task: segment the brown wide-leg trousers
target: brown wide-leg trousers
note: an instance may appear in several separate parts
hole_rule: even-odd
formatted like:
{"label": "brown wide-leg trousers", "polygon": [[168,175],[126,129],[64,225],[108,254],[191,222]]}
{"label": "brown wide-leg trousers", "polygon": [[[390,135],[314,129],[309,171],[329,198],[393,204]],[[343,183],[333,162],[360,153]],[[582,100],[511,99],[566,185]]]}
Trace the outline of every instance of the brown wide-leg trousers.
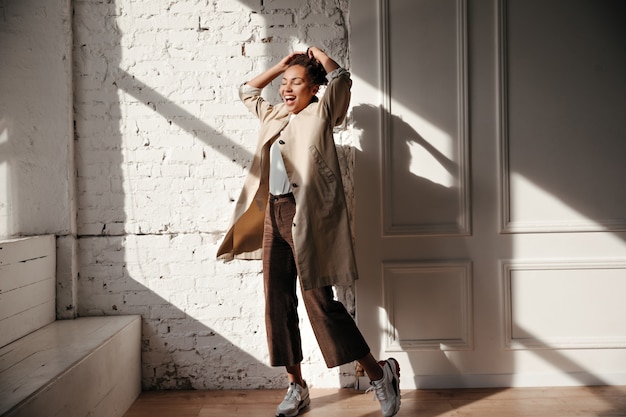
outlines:
{"label": "brown wide-leg trousers", "polygon": [[[270,196],[265,216],[263,246],[263,264],[265,299],[265,318],[271,366],[287,366],[299,364],[303,359],[300,334],[298,323],[296,285],[299,272],[296,265],[295,253],[291,230],[296,207],[292,193],[280,196]],[[331,368],[362,358],[369,353],[370,349],[354,321],[341,302],[334,300],[332,286],[302,291],[303,300],[315,335],[327,366]]]}

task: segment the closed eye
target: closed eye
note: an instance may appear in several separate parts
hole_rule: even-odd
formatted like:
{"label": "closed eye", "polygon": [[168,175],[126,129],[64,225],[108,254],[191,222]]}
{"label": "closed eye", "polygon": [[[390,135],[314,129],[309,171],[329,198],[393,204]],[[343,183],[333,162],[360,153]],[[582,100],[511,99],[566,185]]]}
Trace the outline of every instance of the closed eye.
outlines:
{"label": "closed eye", "polygon": [[290,81],[295,85],[300,85],[304,84],[304,80],[301,78],[294,78],[290,80],[286,79],[284,78],[283,77],[281,84],[282,85],[284,86],[288,84],[289,82]]}

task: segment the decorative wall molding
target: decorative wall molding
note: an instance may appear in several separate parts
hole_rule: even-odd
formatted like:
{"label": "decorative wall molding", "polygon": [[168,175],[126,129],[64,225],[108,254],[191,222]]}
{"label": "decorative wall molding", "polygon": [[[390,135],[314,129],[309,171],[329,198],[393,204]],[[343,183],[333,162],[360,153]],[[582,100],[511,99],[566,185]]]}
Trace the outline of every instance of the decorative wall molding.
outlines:
{"label": "decorative wall molding", "polygon": [[[615,337],[593,337],[584,335],[569,337],[515,337],[514,308],[514,297],[512,285],[512,276],[515,271],[537,271],[541,272],[550,271],[582,271],[587,270],[594,271],[623,270],[626,277],[626,260],[612,260],[600,261],[596,260],[582,261],[578,259],[570,260],[548,261],[521,261],[507,260],[501,261],[501,268],[503,287],[502,308],[504,344],[506,350],[560,349],[603,349],[626,348],[626,334]],[[595,273],[592,279],[597,280],[599,274]],[[559,308],[558,302],[555,298],[555,309]],[[568,290],[564,288],[564,293]]]}
{"label": "decorative wall molding", "polygon": [[392,113],[390,79],[390,59],[391,47],[389,37],[390,18],[389,13],[389,0],[379,0],[381,60],[381,79],[380,83],[382,90],[381,137],[382,144],[381,179],[382,189],[383,236],[467,236],[471,234],[470,174],[469,136],[468,71],[467,48],[468,30],[467,19],[467,0],[456,0],[457,54],[457,79],[458,89],[457,93],[458,119],[457,145],[458,165],[458,188],[457,186],[459,210],[456,222],[436,224],[423,223],[409,224],[394,224],[391,205],[393,200],[391,184],[392,179],[389,171],[393,163],[390,141],[384,139],[392,137],[391,118]]}
{"label": "decorative wall molding", "polygon": [[[386,262],[382,264],[383,300],[383,308],[387,315],[384,332],[386,336],[386,351],[445,350],[473,350],[473,301],[472,268],[471,261],[456,261],[426,262],[415,261],[405,262]],[[394,278],[403,275],[412,275],[414,279],[420,279],[420,275],[427,279],[432,279],[434,275],[444,273],[454,274],[458,280],[458,288],[460,296],[459,316],[456,318],[460,324],[460,333],[455,337],[434,339],[430,338],[406,338],[399,332],[397,319],[395,315],[397,295],[394,291]],[[437,314],[418,318],[423,320],[433,316],[432,320],[436,320]],[[406,290],[406,285],[399,285],[398,287]]]}
{"label": "decorative wall molding", "polygon": [[[512,218],[511,188],[510,145],[509,79],[508,75],[509,65],[509,49],[507,0],[498,0],[498,32],[497,37],[498,49],[498,84],[499,138],[500,224],[500,233],[538,233],[626,231],[626,218],[588,219],[573,220],[525,221],[516,220]],[[529,26],[528,31],[535,30]]]}

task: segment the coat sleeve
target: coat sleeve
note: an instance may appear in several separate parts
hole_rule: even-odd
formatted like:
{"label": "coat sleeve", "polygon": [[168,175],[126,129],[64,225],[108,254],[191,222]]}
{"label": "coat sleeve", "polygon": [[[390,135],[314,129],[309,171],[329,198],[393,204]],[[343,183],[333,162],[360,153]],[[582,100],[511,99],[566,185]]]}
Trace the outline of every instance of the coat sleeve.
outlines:
{"label": "coat sleeve", "polygon": [[262,89],[250,86],[246,82],[239,86],[239,98],[248,109],[252,113],[262,122],[271,114],[275,107],[261,97]]}
{"label": "coat sleeve", "polygon": [[[218,259],[230,260],[234,258],[251,259],[260,259],[261,255],[263,222],[264,216],[264,207],[254,203],[258,193],[261,169],[261,162],[262,142],[259,141],[251,166],[238,199],[227,231],[217,253]],[[261,120],[273,107],[261,97],[261,89],[242,84],[239,88],[239,97],[246,107]]]}
{"label": "coat sleeve", "polygon": [[352,84],[349,72],[342,68],[340,68],[329,74],[330,81],[321,100],[321,105],[328,114],[333,126],[339,126],[344,120],[348,111],[351,95],[350,89]]}

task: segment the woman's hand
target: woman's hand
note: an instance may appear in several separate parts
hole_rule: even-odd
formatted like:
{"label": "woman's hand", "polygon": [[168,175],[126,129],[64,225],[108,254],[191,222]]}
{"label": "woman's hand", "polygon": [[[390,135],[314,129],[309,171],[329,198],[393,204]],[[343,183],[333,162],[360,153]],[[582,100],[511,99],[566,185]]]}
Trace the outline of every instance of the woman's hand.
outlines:
{"label": "woman's hand", "polygon": [[314,58],[319,61],[320,61],[321,63],[322,57],[327,57],[327,56],[324,51],[317,47],[309,47],[306,52],[306,53],[310,58]]}
{"label": "woman's hand", "polygon": [[308,48],[306,53],[310,58],[314,58],[320,62],[328,74],[340,66],[324,52],[324,51],[317,47]]}
{"label": "woman's hand", "polygon": [[293,59],[295,56],[304,54],[304,52],[293,52],[283,58],[275,65],[278,71],[284,72],[287,69],[289,64]]}

